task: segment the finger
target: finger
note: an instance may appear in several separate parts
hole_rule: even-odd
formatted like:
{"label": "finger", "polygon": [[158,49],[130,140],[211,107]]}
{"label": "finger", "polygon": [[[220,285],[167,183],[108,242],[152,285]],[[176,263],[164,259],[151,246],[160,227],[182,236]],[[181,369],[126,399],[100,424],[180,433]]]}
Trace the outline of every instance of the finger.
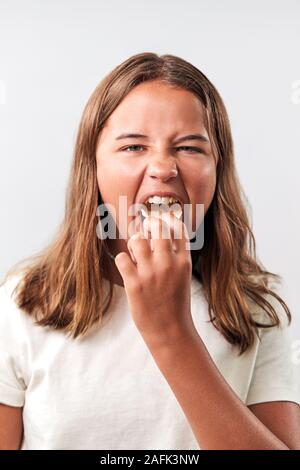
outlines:
{"label": "finger", "polygon": [[189,235],[186,227],[182,220],[177,218],[172,212],[167,212],[162,214],[162,218],[166,224],[170,227],[172,238],[172,242],[175,247],[176,253],[182,253],[186,252],[190,250]]}
{"label": "finger", "polygon": [[123,279],[125,285],[129,287],[135,284],[137,271],[135,266],[133,262],[130,258],[127,253],[123,252],[119,252],[115,258],[115,263]]}
{"label": "finger", "polygon": [[145,237],[142,232],[138,232],[133,235],[130,238],[127,243],[128,248],[130,252],[133,257],[136,264],[144,264],[151,254],[151,248],[149,242]]}
{"label": "finger", "polygon": [[152,247],[154,252],[160,252],[173,253],[172,238],[170,230],[170,227],[162,218],[154,216],[149,216],[151,217],[146,218],[143,223],[145,231],[151,236]]}

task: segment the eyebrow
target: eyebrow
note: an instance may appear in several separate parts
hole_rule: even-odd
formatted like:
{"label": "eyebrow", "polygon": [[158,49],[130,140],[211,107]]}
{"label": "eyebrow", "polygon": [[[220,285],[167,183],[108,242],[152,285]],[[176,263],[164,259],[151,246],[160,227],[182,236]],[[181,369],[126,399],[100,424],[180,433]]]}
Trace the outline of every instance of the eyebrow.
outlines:
{"label": "eyebrow", "polygon": [[[179,138],[174,142],[175,144],[180,143],[184,141],[191,140],[199,140],[202,142],[209,142],[208,138],[201,134],[191,134]],[[124,133],[115,138],[117,139],[116,140],[131,138],[144,138],[148,139],[148,136],[142,134],[132,133]]]}

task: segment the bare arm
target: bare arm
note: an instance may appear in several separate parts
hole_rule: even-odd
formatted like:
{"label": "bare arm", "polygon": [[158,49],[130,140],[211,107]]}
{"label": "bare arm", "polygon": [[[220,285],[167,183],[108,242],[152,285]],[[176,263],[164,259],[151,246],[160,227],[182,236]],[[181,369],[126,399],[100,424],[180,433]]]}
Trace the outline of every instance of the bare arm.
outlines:
{"label": "bare arm", "polygon": [[289,449],[296,450],[300,450],[300,407],[297,403],[285,401],[278,401],[276,402],[268,402],[249,405],[248,407],[255,416],[261,421],[280,439],[286,444],[288,445]]}
{"label": "bare arm", "polygon": [[[165,377],[185,414],[201,449],[244,449],[287,450],[300,448],[299,404],[287,402],[283,404],[270,406],[254,405],[249,409],[240,399],[225,380],[214,363],[199,335],[185,336],[180,335],[172,342],[154,345],[146,343],[159,368]],[[291,436],[289,430],[292,426],[295,435]],[[276,416],[271,415],[276,406]]]}
{"label": "bare arm", "polygon": [[22,407],[14,407],[2,404],[0,404],[0,450],[19,450],[21,446],[22,438],[23,434]]}

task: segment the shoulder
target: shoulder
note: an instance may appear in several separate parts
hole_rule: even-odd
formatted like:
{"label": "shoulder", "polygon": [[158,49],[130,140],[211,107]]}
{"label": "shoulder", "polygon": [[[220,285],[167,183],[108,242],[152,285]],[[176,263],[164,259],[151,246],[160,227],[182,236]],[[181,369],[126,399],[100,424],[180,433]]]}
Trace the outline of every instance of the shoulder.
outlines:
{"label": "shoulder", "polygon": [[4,282],[0,286],[0,351],[10,351],[14,350],[15,354],[26,355],[28,350],[35,351],[39,351],[47,346],[49,339],[58,337],[54,329],[50,335],[51,330],[47,327],[39,325],[34,317],[18,306],[16,298],[18,291],[17,287],[22,286],[23,274],[18,273],[6,278]]}
{"label": "shoulder", "polygon": [[0,402],[12,406],[23,407],[25,396],[25,382],[28,377],[27,352],[27,337],[24,325],[25,314],[23,320],[22,312],[15,303],[14,298],[14,290],[20,280],[19,276],[14,275],[4,280],[0,286]]}
{"label": "shoulder", "polygon": [[[270,304],[279,320],[278,328],[284,328],[288,326],[290,322],[289,321],[287,311],[284,305],[284,303],[288,309],[287,300],[287,289],[283,280],[269,277],[267,281],[265,276],[261,275],[261,276],[250,277],[259,285],[263,285],[269,289],[269,292],[261,294],[261,297]],[[262,306],[247,296],[246,300],[249,307],[249,311],[251,315],[255,320],[264,325],[270,325],[273,321]]]}
{"label": "shoulder", "polygon": [[22,281],[23,276],[21,271],[15,273],[9,274],[4,277],[0,283],[0,290],[1,292],[5,292],[5,294],[10,296],[13,292],[15,287]]}
{"label": "shoulder", "polygon": [[22,282],[22,277],[23,277],[21,272],[16,273],[12,274],[5,276],[5,277],[0,284],[0,300],[1,304],[3,304],[13,306],[15,303],[15,295],[17,286]]}
{"label": "shoulder", "polygon": [[0,286],[0,323],[1,329],[3,334],[7,334],[9,330],[10,326],[16,329],[22,321],[27,320],[27,316],[18,308],[16,301],[16,289],[22,281],[22,273],[18,272],[5,277]]}

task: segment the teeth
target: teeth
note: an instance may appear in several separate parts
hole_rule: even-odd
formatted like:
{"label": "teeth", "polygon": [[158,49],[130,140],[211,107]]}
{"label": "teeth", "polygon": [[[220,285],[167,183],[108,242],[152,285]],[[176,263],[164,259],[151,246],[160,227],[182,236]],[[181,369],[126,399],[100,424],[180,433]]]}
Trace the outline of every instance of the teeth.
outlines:
{"label": "teeth", "polygon": [[182,217],[182,209],[180,204],[178,200],[172,197],[162,197],[154,195],[149,197],[144,203],[144,207],[141,210],[141,214],[145,219],[151,215],[158,216],[165,212],[173,212],[175,216],[179,219]]}
{"label": "teeth", "polygon": [[164,197],[156,196],[152,196],[148,198],[146,202],[158,204],[168,204],[178,202],[178,200],[172,197]]}
{"label": "teeth", "polygon": [[166,205],[167,204],[161,205],[153,203],[152,204],[150,210],[147,209],[147,207],[142,207],[141,210],[143,217],[147,218],[151,215],[158,216],[165,212],[173,212],[175,216],[179,219],[182,217],[182,209],[180,204],[179,203],[175,203],[170,206]]}

